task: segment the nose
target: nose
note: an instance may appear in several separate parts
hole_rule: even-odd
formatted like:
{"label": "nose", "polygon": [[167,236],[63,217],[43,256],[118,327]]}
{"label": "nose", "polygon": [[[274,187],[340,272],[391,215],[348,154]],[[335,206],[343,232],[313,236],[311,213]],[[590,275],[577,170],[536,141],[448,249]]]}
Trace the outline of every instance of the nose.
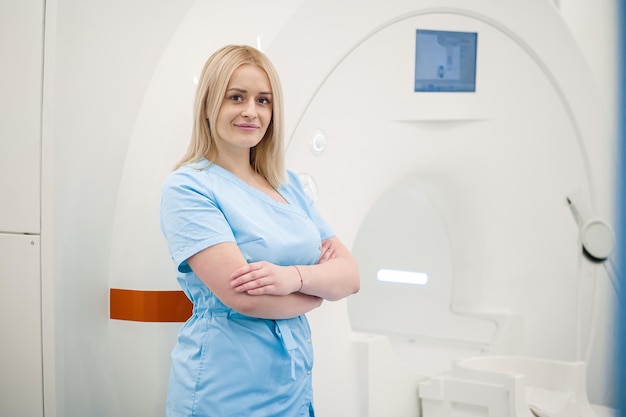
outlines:
{"label": "nose", "polygon": [[256,118],[257,113],[256,112],[255,102],[252,99],[245,104],[241,114],[245,118],[252,119]]}

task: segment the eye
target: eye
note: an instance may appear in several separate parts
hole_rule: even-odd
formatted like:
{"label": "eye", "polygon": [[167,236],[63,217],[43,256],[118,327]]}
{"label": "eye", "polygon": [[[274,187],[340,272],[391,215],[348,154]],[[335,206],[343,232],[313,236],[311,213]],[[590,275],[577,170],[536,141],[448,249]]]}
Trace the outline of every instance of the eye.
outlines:
{"label": "eye", "polygon": [[261,104],[271,104],[271,100],[267,97],[260,97],[259,99],[258,97],[258,102]]}
{"label": "eye", "polygon": [[234,94],[228,97],[232,101],[239,102],[243,101],[243,96],[239,94]]}

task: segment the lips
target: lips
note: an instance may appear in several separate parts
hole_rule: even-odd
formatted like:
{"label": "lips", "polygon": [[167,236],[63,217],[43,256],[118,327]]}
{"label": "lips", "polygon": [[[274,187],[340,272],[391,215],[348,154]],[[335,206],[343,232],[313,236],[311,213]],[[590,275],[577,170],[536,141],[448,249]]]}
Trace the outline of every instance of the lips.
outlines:
{"label": "lips", "polygon": [[235,124],[235,126],[242,130],[251,131],[255,130],[259,128],[260,127],[254,124],[249,124],[243,123],[241,124]]}

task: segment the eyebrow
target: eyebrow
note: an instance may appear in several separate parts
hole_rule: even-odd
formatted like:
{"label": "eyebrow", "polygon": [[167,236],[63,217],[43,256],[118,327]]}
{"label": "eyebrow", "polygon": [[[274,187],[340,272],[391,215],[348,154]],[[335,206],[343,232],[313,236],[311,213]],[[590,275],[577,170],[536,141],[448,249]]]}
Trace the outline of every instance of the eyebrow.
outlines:
{"label": "eyebrow", "polygon": [[[227,92],[232,91],[240,92],[243,93],[247,93],[248,91],[244,89],[240,88],[233,87],[233,88],[228,89]],[[272,95],[272,93],[270,92],[264,92],[262,91],[258,93],[262,95]]]}

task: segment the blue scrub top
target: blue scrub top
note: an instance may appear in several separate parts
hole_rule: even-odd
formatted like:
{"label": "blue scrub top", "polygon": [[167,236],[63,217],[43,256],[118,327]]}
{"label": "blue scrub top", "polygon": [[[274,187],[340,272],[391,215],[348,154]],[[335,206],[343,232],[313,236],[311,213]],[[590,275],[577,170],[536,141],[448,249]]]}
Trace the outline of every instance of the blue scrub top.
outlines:
{"label": "blue scrub top", "polygon": [[171,354],[172,362],[167,401],[167,417],[197,416],[260,417],[313,416],[311,374],[313,359],[310,328],[305,316],[281,320],[260,319],[243,315],[224,305],[195,274],[186,262],[188,258],[206,248],[222,242],[236,242],[248,263],[264,260],[279,265],[304,265],[317,263],[321,252],[321,241],[333,236],[333,232],[304,191],[297,176],[288,171],[288,182],[277,190],[288,203],[279,202],[244,182],[227,170],[204,160],[182,167],[168,176],[162,187],[161,212],[161,229],[166,238],[172,258],[177,268],[177,281],[194,305],[192,316],[179,331],[177,344]]}

